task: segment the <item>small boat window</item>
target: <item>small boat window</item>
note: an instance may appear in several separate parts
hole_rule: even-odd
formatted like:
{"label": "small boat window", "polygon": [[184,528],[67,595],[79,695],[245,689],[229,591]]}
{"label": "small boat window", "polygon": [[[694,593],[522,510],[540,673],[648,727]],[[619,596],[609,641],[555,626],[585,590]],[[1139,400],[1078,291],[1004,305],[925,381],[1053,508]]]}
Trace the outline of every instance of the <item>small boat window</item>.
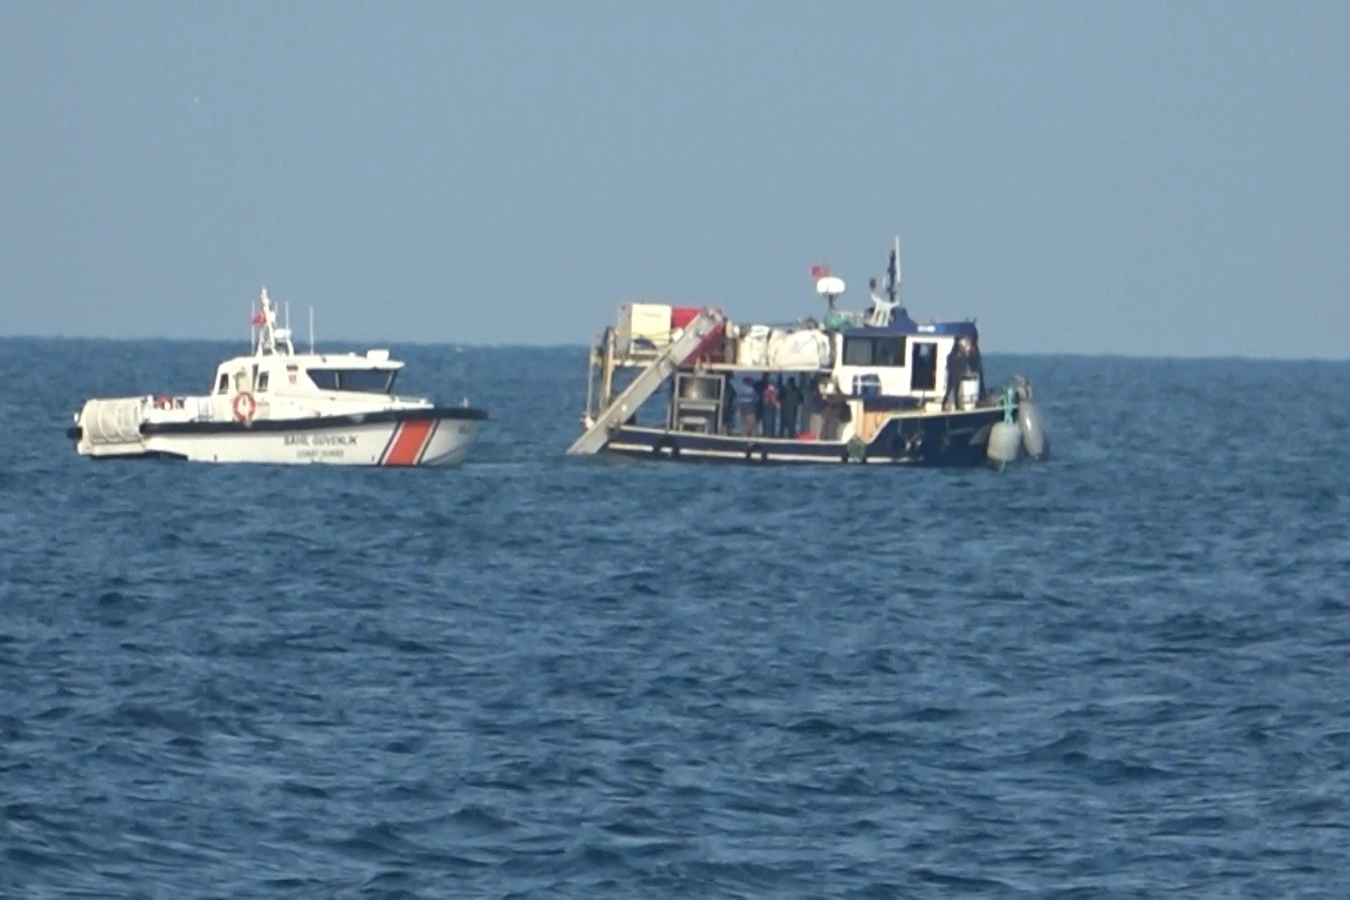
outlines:
{"label": "small boat window", "polygon": [[257,392],[264,392],[268,390],[270,373],[268,371],[264,371],[259,374],[257,384]]}
{"label": "small boat window", "polygon": [[843,365],[848,366],[864,366],[872,364],[872,343],[871,339],[849,338],[844,340]]}
{"label": "small boat window", "polygon": [[880,338],[874,340],[874,357],[873,364],[880,366],[905,366],[905,340],[902,336],[898,338]]}
{"label": "small boat window", "polygon": [[306,374],[315,386],[322,390],[337,390],[337,372],[333,370],[307,369]]}
{"label": "small boat window", "polygon": [[227,394],[229,390],[229,377],[228,373],[220,373],[216,391],[217,394]]}
{"label": "small boat window", "polygon": [[367,369],[308,369],[306,374],[317,387],[323,390],[369,392],[367,393],[387,393],[391,390],[396,372],[387,370]]}

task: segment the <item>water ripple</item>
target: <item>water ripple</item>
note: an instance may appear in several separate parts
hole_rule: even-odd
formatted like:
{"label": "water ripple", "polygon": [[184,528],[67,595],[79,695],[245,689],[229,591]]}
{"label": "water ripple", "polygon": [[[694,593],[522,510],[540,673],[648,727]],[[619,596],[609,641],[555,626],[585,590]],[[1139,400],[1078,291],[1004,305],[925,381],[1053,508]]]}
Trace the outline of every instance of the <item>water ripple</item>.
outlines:
{"label": "water ripple", "polygon": [[[409,375],[452,383],[473,375],[495,415],[473,459],[459,471],[402,473],[102,464],[74,458],[60,433],[71,398],[102,387],[65,382],[76,371],[115,391],[196,386],[201,360],[221,348],[166,344],[105,353],[96,372],[76,363],[87,342],[6,341],[0,359],[15,407],[0,490],[0,888],[6,896],[602,896],[772,897],[1344,895],[1350,818],[1350,602],[1350,490],[1332,461],[1345,445],[1350,419],[1338,412],[1350,381],[1347,365],[1025,359],[1056,430],[1057,460],[1042,468],[966,473],[770,470],[562,460],[583,388],[580,351],[555,350],[527,360],[511,350],[413,348]],[[1282,421],[1287,440],[1253,442],[1254,423]]]}

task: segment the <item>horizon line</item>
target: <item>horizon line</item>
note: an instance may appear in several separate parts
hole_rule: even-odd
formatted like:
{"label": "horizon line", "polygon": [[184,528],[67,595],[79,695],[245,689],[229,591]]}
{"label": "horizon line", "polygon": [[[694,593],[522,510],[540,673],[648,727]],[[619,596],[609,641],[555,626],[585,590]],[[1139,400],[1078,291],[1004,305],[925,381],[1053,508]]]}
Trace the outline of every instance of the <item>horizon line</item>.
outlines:
{"label": "horizon line", "polygon": [[[1220,352],[1185,355],[1169,353],[1128,351],[1016,350],[983,350],[985,357],[1043,357],[1169,361],[1226,361],[1350,363],[1350,356],[1304,356],[1282,355],[1260,356],[1244,353]],[[589,348],[588,343],[533,343],[360,339],[328,338],[326,344],[343,347],[329,352],[346,352],[350,347],[391,348],[395,345],[425,348],[457,348],[479,350],[576,350],[585,353]],[[30,341],[124,343],[228,344],[237,343],[251,347],[249,342],[231,338],[180,337],[114,337],[79,335],[31,334],[0,334],[0,341]],[[297,354],[309,352],[297,346]],[[326,352],[316,347],[315,354]]]}

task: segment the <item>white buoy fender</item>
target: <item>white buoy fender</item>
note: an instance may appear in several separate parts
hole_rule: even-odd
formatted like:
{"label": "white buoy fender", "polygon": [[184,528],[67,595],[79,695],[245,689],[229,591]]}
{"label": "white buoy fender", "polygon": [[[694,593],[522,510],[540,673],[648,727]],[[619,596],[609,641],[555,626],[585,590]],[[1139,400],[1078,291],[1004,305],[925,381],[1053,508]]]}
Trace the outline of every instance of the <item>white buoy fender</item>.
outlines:
{"label": "white buoy fender", "polygon": [[1012,422],[1001,421],[994,424],[990,433],[986,450],[988,460],[997,464],[1003,464],[1010,463],[1016,460],[1021,446],[1021,435],[1016,424]]}
{"label": "white buoy fender", "polygon": [[1028,456],[1033,459],[1041,459],[1049,455],[1049,438],[1044,417],[1038,408],[1029,401],[1024,401],[1018,406],[1017,422],[1023,446]]}

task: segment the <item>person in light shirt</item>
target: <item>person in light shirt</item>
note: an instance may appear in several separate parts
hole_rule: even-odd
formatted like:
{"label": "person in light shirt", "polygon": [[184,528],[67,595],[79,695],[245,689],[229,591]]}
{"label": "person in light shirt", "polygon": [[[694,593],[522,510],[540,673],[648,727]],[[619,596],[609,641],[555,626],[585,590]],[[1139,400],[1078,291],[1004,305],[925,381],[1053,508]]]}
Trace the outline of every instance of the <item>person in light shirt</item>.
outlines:
{"label": "person in light shirt", "polygon": [[759,399],[754,380],[748,375],[742,379],[744,385],[737,395],[737,409],[743,436],[754,436],[757,432],[757,407],[759,403]]}

